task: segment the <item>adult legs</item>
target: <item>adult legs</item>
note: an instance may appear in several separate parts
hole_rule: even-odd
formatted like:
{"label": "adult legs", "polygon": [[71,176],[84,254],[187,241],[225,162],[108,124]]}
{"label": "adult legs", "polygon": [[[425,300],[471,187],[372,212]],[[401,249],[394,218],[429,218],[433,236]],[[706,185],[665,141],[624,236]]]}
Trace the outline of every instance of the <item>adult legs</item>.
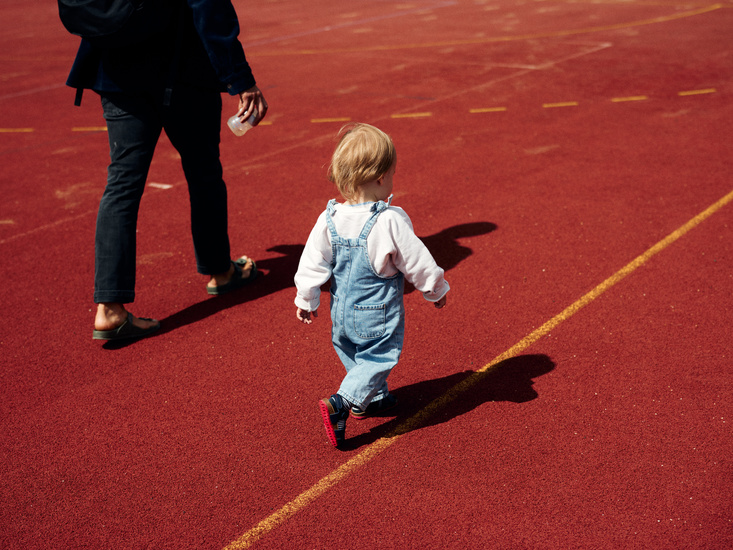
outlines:
{"label": "adult legs", "polygon": [[[211,285],[227,283],[234,270],[231,261],[228,227],[227,189],[224,181],[219,149],[220,139],[222,101],[220,92],[190,87],[179,87],[174,90],[171,105],[164,113],[164,128],[170,140],[181,156],[182,165],[188,186],[191,211],[191,228],[198,273],[211,276]],[[246,277],[251,265],[247,264],[244,269]]]}
{"label": "adult legs", "polygon": [[[134,301],[135,296],[136,230],[139,207],[150,165],[162,126],[155,104],[149,97],[121,94],[104,94],[101,101],[107,126],[110,148],[110,164],[108,168],[108,180],[98,211],[95,241],[95,283],[94,300],[98,305],[95,328],[99,330],[107,330],[120,325],[128,316],[123,304]],[[158,323],[135,318],[134,323],[144,329]]]}

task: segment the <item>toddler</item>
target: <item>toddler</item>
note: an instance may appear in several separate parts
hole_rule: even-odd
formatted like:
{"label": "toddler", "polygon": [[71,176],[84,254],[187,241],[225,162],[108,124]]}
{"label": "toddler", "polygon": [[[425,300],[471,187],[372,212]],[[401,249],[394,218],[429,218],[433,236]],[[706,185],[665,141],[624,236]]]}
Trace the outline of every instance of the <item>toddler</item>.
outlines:
{"label": "toddler", "polygon": [[340,141],[334,152],[328,175],[343,197],[343,204],[331,199],[310,233],[295,276],[297,316],[302,323],[310,324],[317,315],[321,286],[330,279],[332,334],[333,345],[347,372],[337,393],[318,403],[328,437],[332,445],[338,447],[345,440],[345,423],[349,414],[358,419],[386,411],[396,405],[396,399],[388,390],[386,378],[400,357],[403,343],[405,314],[403,296],[405,278],[437,308],[444,307],[449,286],[444,274],[420,239],[415,235],[410,219],[402,209],[391,205],[393,182],[396,165],[396,151],[391,138],[381,130],[366,124],[354,124],[343,129]]}

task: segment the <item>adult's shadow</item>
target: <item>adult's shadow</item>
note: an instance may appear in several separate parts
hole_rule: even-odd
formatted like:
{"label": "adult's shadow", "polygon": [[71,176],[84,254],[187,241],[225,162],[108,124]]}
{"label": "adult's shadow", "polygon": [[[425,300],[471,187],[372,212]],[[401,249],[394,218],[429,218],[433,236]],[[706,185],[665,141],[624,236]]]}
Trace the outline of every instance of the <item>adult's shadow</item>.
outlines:
{"label": "adult's shadow", "polygon": [[181,310],[161,321],[161,332],[175,329],[188,324],[197,322],[213,314],[230,308],[235,307],[294,286],[293,277],[296,271],[304,246],[300,244],[280,245],[267,249],[268,252],[275,252],[281,255],[256,262],[259,272],[258,279],[242,288],[227,294],[204,300]]}
{"label": "adult's shadow", "polygon": [[424,381],[396,389],[392,392],[398,400],[398,406],[384,415],[395,417],[374,427],[367,432],[348,439],[348,429],[344,450],[353,450],[372,443],[378,439],[396,437],[415,430],[444,423],[464,414],[486,403],[499,402],[526,403],[539,397],[533,386],[534,379],[550,372],[555,368],[555,363],[545,354],[518,356],[504,360],[483,372],[465,371],[436,379]]}
{"label": "adult's shadow", "polygon": [[[293,279],[304,245],[300,244],[277,245],[268,249],[268,252],[275,252],[281,255],[263,260],[257,260],[259,274],[257,279],[250,284],[230,293],[220,296],[210,297],[187,307],[161,320],[161,328],[149,337],[153,338],[189,324],[195,323],[224,310],[235,307],[294,286]],[[107,341],[102,347],[108,349],[119,349],[133,343],[137,340]]]}

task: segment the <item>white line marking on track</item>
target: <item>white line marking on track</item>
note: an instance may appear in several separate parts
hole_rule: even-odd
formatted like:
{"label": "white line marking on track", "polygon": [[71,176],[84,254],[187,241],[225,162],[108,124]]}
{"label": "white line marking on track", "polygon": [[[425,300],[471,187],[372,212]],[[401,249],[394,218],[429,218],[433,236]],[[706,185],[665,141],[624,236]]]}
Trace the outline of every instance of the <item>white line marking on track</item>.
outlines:
{"label": "white line marking on track", "polygon": [[78,220],[96,213],[95,209],[94,211],[90,211],[71,217],[59,219],[54,222],[40,226],[25,232],[10,236],[4,239],[0,239],[0,245],[41,232],[41,233],[64,224]]}
{"label": "white line marking on track", "polygon": [[429,5],[389,14],[370,17],[333,25],[329,25],[303,32],[266,39],[258,41],[244,43],[243,47],[247,52],[249,48],[262,45],[275,43],[317,34],[374,22],[394,18],[411,15],[433,9],[441,8],[455,5],[457,2],[448,0]]}

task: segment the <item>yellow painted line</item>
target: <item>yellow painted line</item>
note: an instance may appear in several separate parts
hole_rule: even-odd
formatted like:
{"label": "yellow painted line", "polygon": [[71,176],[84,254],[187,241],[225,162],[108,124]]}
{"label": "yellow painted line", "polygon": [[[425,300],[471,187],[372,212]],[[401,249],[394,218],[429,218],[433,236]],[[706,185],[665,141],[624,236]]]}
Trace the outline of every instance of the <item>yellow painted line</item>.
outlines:
{"label": "yellow painted line", "polygon": [[478,113],[499,112],[503,112],[507,110],[507,108],[505,107],[494,107],[492,108],[478,108],[470,109],[469,112],[473,114]]}
{"label": "yellow painted line", "polygon": [[[725,196],[667,236],[625,266],[556,316],[537,329],[514,346],[495,359],[477,372],[485,371],[499,362],[514,356],[525,349],[545,335],[549,333],[557,326],[637,269],[647,262],[654,256],[666,248],[733,200],[733,190]],[[464,382],[472,378],[468,377]]]}
{"label": "yellow painted line", "polygon": [[326,118],[312,119],[311,122],[314,123],[320,123],[341,122],[347,122],[351,121],[351,118],[347,117],[335,117],[333,118]]}
{"label": "yellow painted line", "polygon": [[648,99],[648,96],[640,95],[642,96],[638,96],[622,97],[612,98],[611,101],[616,103],[621,102],[639,101],[643,101]]}
{"label": "yellow painted line", "polygon": [[262,121],[256,126],[269,126],[273,124],[273,122],[271,121]]}
{"label": "yellow painted line", "polygon": [[708,89],[693,90],[687,91],[682,91],[678,92],[679,97],[680,96],[688,96],[706,94],[716,93],[717,90],[714,88],[710,88]]}
{"label": "yellow painted line", "polygon": [[568,102],[548,103],[543,104],[543,108],[556,108],[561,107],[578,106],[579,104],[580,103],[573,101]]}
{"label": "yellow painted line", "polygon": [[0,128],[0,133],[30,133],[35,131],[35,129],[33,128]]}
{"label": "yellow painted line", "polygon": [[285,505],[235,541],[226,546],[224,550],[238,550],[248,548],[255,542],[274,529],[314,501],[329,489],[337,484],[352,472],[370,461],[377,455],[390,446],[396,439],[383,438],[379,440],[329,474],[324,477],[313,486]]}
{"label": "yellow painted line", "polygon": [[71,131],[74,132],[88,132],[103,131],[107,131],[107,127],[105,126],[98,126],[96,127],[73,127]]}
{"label": "yellow painted line", "polygon": [[361,48],[348,48],[266,51],[253,53],[252,55],[267,56],[302,55],[322,55],[327,54],[386,51],[405,49],[432,48],[516,41],[529,40],[544,38],[563,37],[650,25],[682,19],[699,15],[724,8],[724,4],[718,3],[696,9],[654,18],[602,26],[520,35],[457,40],[451,41],[404,44],[380,45]]}
{"label": "yellow painted line", "polygon": [[14,220],[10,219],[3,219],[1,220],[0,221],[0,225],[14,225],[16,222]]}
{"label": "yellow painted line", "polygon": [[379,439],[278,510],[263,520],[236,540],[227,545],[224,550],[240,550],[248,548],[258,540],[307,506],[358,468],[367,463],[398,440],[403,435],[419,427],[436,412],[451,402],[477,383],[492,369],[500,363],[521,353],[533,344],[626,277],[733,200],[733,190],[725,196],[654,245],[564,310],[487,364],[457,384],[397,427],[383,438]]}
{"label": "yellow painted line", "polygon": [[421,113],[417,113],[393,114],[392,113],[391,118],[421,118],[430,117],[434,114],[431,112],[423,112]]}

